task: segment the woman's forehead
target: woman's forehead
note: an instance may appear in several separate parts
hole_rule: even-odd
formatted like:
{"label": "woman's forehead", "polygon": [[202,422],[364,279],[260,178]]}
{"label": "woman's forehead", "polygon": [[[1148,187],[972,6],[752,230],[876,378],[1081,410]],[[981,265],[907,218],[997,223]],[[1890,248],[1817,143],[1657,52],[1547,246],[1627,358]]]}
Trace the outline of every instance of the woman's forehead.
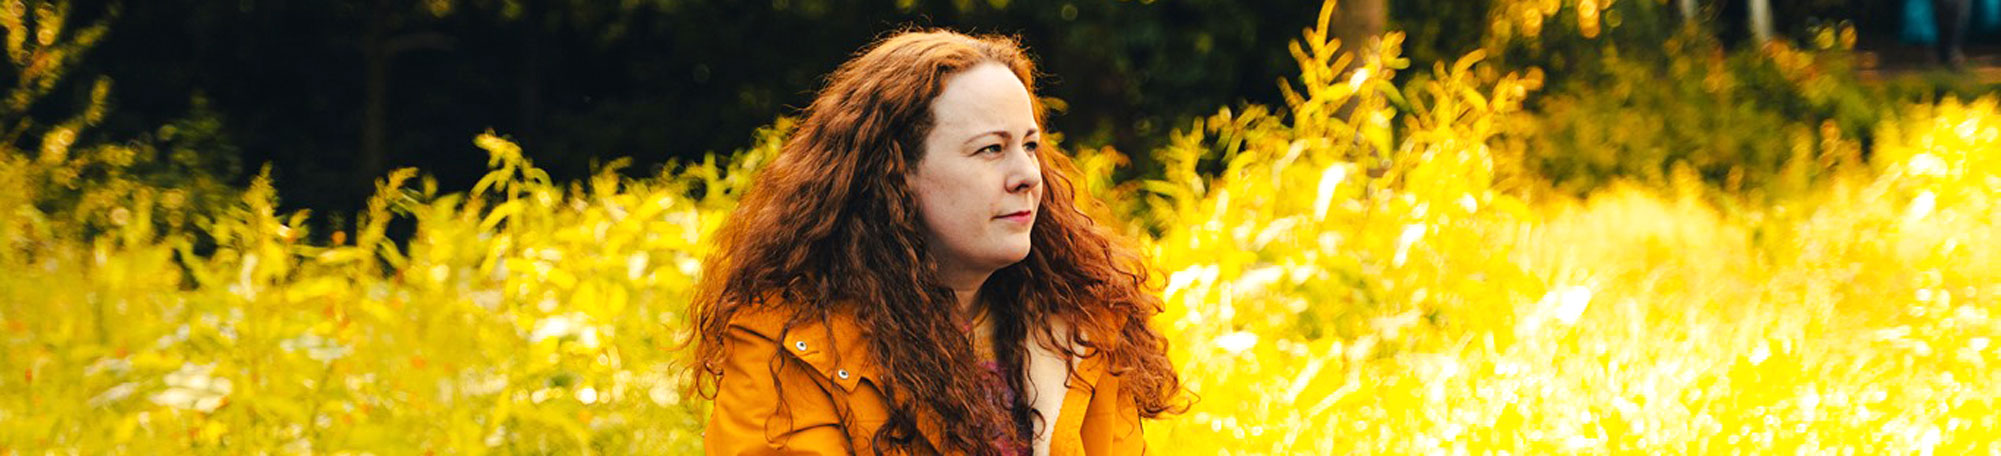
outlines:
{"label": "woman's forehead", "polygon": [[1017,135],[1036,127],[1030,96],[1024,84],[1005,66],[990,61],[949,76],[941,93],[932,103],[935,127],[944,130],[977,130],[981,132],[998,129]]}

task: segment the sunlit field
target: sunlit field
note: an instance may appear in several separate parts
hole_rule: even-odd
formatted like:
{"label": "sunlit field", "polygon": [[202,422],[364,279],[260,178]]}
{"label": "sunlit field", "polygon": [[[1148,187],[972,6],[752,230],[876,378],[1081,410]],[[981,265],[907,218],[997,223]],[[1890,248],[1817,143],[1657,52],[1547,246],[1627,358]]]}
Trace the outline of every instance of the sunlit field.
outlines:
{"label": "sunlit field", "polygon": [[[1770,133],[1790,153],[1773,172],[1736,179],[1752,188],[1727,189],[1688,166],[1671,166],[1657,179],[1612,179],[1581,194],[1557,189],[1528,162],[1544,115],[1523,108],[1543,90],[1543,71],[1499,69],[1482,51],[1428,68],[1407,68],[1395,33],[1353,70],[1338,54],[1322,23],[1300,39],[1286,106],[1229,108],[1178,129],[1171,147],[1147,152],[1166,164],[1165,175],[1124,181],[1112,177],[1127,157],[1109,149],[1070,149],[1106,223],[1124,227],[1150,254],[1167,311],[1157,319],[1196,403],[1189,413],[1146,424],[1150,446],[1169,454],[1640,453],[1986,454],[2001,451],[1995,378],[2001,378],[2001,257],[2001,109],[1994,98],[1930,100],[1889,107],[1868,145],[1826,122],[1796,121]],[[77,132],[95,123],[93,108],[39,140],[39,149],[0,152],[0,449],[3,453],[471,453],[698,454],[709,404],[687,391],[684,311],[711,233],[791,128],[781,119],[741,152],[638,179],[620,177],[617,162],[586,182],[550,182],[501,131],[472,138],[492,170],[475,188],[441,188],[414,169],[386,175],[368,209],[337,233],[307,233],[307,213],[279,213],[267,178],[233,192],[141,180],[132,146],[76,144]],[[1759,52],[1780,63],[1814,57],[1778,43]],[[415,227],[407,243],[387,236],[391,222]]]}

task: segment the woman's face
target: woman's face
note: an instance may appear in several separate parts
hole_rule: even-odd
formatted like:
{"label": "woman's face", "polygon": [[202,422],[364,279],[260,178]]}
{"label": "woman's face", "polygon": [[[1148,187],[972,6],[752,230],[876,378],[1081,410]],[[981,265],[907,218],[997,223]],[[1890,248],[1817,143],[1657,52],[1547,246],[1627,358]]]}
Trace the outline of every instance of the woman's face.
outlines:
{"label": "woman's face", "polygon": [[997,63],[984,63],[950,76],[931,106],[934,126],[924,140],[922,156],[907,179],[915,194],[930,247],[944,274],[987,274],[1022,260],[1030,251],[1030,230],[1038,214],[1042,187],[1037,151],[1041,137],[1026,86],[1006,67]]}

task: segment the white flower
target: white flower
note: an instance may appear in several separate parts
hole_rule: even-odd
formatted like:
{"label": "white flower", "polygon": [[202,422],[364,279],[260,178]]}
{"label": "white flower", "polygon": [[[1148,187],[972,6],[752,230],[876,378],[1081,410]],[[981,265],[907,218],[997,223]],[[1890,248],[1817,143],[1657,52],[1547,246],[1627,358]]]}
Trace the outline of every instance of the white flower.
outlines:
{"label": "white flower", "polygon": [[1229,353],[1234,354],[1240,353],[1255,346],[1258,340],[1258,336],[1250,332],[1239,331],[1224,335],[1216,338],[1214,342],[1217,346]]}
{"label": "white flower", "polygon": [[344,357],[352,352],[351,348],[345,346],[331,339],[321,337],[311,333],[306,333],[294,338],[280,341],[280,347],[285,350],[294,352],[305,349],[309,358],[323,362],[327,362]]}
{"label": "white flower", "polygon": [[[1574,324],[1581,314],[1587,307],[1592,297],[1592,291],[1586,286],[1570,286],[1551,292],[1551,296],[1555,298],[1554,318],[1565,324]],[[1546,302],[1551,297],[1545,297]]]}
{"label": "white flower", "polygon": [[678,269],[683,275],[691,277],[697,276],[701,269],[700,261],[688,256],[682,256],[676,259],[676,265]]}
{"label": "white flower", "polygon": [[129,397],[136,390],[137,384],[132,382],[127,382],[112,387],[88,400],[87,404],[93,407],[102,407]]}
{"label": "white flower", "polygon": [[575,333],[579,324],[570,317],[563,315],[559,315],[538,320],[530,336],[530,342],[537,342],[550,338],[558,338]]}
{"label": "white flower", "polygon": [[1421,223],[1416,223],[1412,224],[1407,224],[1402,230],[1397,242],[1397,247],[1392,260],[1393,265],[1400,266],[1404,264],[1410,247],[1422,239],[1426,231],[1426,226]]}
{"label": "white flower", "polygon": [[1933,192],[1927,190],[1922,192],[1912,200],[1905,215],[1905,223],[1914,223],[1930,215],[1936,209],[1936,197]]}
{"label": "white flower", "polygon": [[639,280],[645,273],[650,259],[647,252],[636,252],[628,257],[627,262],[627,275],[630,280]]}
{"label": "white flower", "polygon": [[552,316],[537,321],[530,337],[530,342],[539,342],[549,338],[564,339],[574,337],[576,342],[587,348],[595,348],[600,345],[601,329],[588,323],[588,318],[581,314],[572,314]]}
{"label": "white flower", "polygon": [[196,365],[188,362],[181,369],[167,375],[164,379],[169,388],[150,397],[151,402],[171,407],[202,412],[210,412],[219,407],[234,387],[230,379],[211,376],[215,365]]}
{"label": "white flower", "polygon": [[1241,274],[1236,281],[1236,290],[1241,294],[1253,294],[1261,291],[1284,276],[1285,272],[1284,268],[1276,265],[1268,265],[1247,271]]}
{"label": "white flower", "polygon": [[1324,169],[1318,187],[1314,207],[1316,220],[1324,220],[1328,209],[1333,200],[1334,192],[1347,177],[1348,169],[1345,163],[1335,163]]}
{"label": "white flower", "polygon": [[1768,343],[1762,341],[1758,346],[1754,347],[1753,351],[1747,356],[1747,360],[1753,365],[1758,365],[1769,358],[1772,354]]}
{"label": "white flower", "polygon": [[675,390],[666,383],[658,383],[649,389],[649,397],[656,405],[665,406],[678,404],[680,401],[680,396]]}
{"label": "white flower", "polygon": [[1919,153],[1911,157],[1908,161],[1908,167],[1910,174],[1920,176],[1944,176],[1949,172],[1949,168],[1945,161],[1935,155],[1928,153]]}

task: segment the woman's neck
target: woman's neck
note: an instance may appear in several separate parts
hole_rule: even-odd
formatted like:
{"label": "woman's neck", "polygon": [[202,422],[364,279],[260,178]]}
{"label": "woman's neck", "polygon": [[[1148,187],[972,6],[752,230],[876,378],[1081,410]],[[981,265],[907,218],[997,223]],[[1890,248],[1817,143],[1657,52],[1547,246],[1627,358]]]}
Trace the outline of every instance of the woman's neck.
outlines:
{"label": "woman's neck", "polygon": [[979,291],[994,271],[971,271],[955,268],[941,268],[941,277],[947,286],[953,290],[955,298],[963,315],[970,317],[977,314],[979,310]]}
{"label": "woman's neck", "polygon": [[960,289],[955,289],[955,296],[961,312],[969,318],[977,314],[982,310],[979,304],[978,288],[970,290]]}

